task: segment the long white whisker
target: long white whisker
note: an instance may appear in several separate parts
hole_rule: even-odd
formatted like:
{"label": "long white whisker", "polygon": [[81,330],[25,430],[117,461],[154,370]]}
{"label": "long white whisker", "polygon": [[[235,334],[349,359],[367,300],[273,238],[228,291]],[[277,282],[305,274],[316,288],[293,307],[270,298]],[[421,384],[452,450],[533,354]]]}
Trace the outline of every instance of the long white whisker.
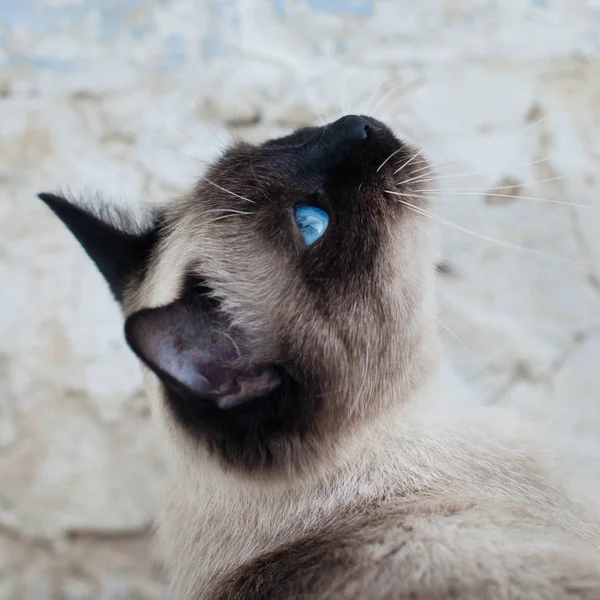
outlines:
{"label": "long white whisker", "polygon": [[[579,264],[592,265],[596,265],[599,263],[592,261],[588,261],[555,255],[534,249],[528,248],[476,232],[463,227],[451,221],[447,220],[419,207],[412,204],[404,200],[398,200],[398,201],[418,214],[420,214],[440,223],[485,241],[497,244],[509,248],[523,251],[546,258]],[[400,194],[392,192],[387,192],[396,195]]]}
{"label": "long white whisker", "polygon": [[304,85],[302,88],[305,96],[311,109],[317,114],[317,117],[320,121],[322,125],[326,122],[326,118],[315,102],[314,96],[312,94]]}
{"label": "long white whisker", "polygon": [[205,115],[204,108],[199,104],[201,103],[197,103],[196,106],[199,110],[201,115],[204,122],[211,132],[215,138],[222,146],[226,146],[226,145],[223,141],[217,134],[208,120]]}
{"label": "long white whisker", "polygon": [[416,153],[408,160],[402,165],[394,172],[394,175],[401,171],[405,168],[410,164],[425,151],[425,148],[423,148]]}
{"label": "long white whisker", "polygon": [[344,116],[347,112],[347,101],[348,81],[348,77],[346,77],[344,81],[344,82],[342,90],[342,98],[341,109]]}
{"label": "long white whisker", "polygon": [[404,146],[402,146],[396,150],[389,155],[382,163],[378,168],[376,171],[378,173],[385,164],[394,156],[400,152],[405,150]]}
{"label": "long white whisker", "polygon": [[138,85],[136,85],[137,89],[157,108],[170,123],[199,148],[203,150],[203,146],[196,140],[177,123],[156,101],[143,89]]}
{"label": "long white whisker", "polygon": [[473,192],[467,191],[468,192],[459,191],[432,189],[420,190],[421,194],[412,194],[397,192],[390,190],[385,191],[397,196],[413,198],[425,197],[422,194],[444,195],[448,191],[449,195],[464,196],[472,196],[479,197],[487,195],[516,200],[525,200],[543,203],[562,205],[568,207],[585,209],[595,211],[600,211],[600,207],[557,200],[544,198],[505,194],[497,194],[492,191],[487,191],[483,193],[477,191]]}
{"label": "long white whisker", "polygon": [[[508,171],[534,166],[552,160],[553,156],[548,156],[532,161],[509,166],[505,169]],[[454,159],[448,159],[435,163],[429,160],[427,165],[417,170],[413,171],[413,174],[431,167],[433,169],[450,166],[456,162]],[[452,177],[454,178],[458,177],[475,176],[482,174],[480,172],[473,170],[460,173],[443,176],[448,178]]]}
{"label": "long white whisker", "polygon": [[359,406],[359,402],[363,392],[366,382],[367,375],[369,363],[369,350],[367,346],[366,353],[365,366],[364,366],[362,382],[355,400],[354,405],[354,411],[357,411]]}
{"label": "long white whisker", "polygon": [[252,212],[242,211],[234,209],[226,208],[216,208],[214,209],[210,209],[206,210],[203,214],[205,213],[222,212],[234,213],[244,215],[248,215],[255,214]]}
{"label": "long white whisker", "polygon": [[218,217],[212,220],[214,222],[228,218],[233,216],[237,216],[239,214],[243,214],[250,215],[255,213],[239,213],[235,212],[237,213],[228,214]]}
{"label": "long white whisker", "polygon": [[126,129],[125,131],[137,139],[141,141],[146,141],[151,142],[162,145],[167,147],[171,150],[177,153],[181,157],[208,165],[211,163],[203,159],[181,151],[180,147],[176,144],[167,141],[157,137],[142,136],[131,130]]}
{"label": "long white whisker", "polygon": [[382,95],[375,105],[371,110],[372,114],[375,114],[386,100],[388,99],[390,95],[397,91],[397,90],[407,86],[405,82],[401,82],[393,86],[386,92]]}
{"label": "long white whisker", "polygon": [[378,85],[374,87],[371,93],[364,104],[365,108],[365,114],[373,114],[373,111],[371,107],[372,103],[374,102],[378,92],[380,91],[382,87],[390,78],[387,78]]}
{"label": "long white whisker", "polygon": [[[549,156],[533,161],[519,164],[507,167],[509,171],[533,166],[549,161],[554,157]],[[451,165],[456,161],[449,159],[435,163],[431,163],[431,164],[414,171],[413,174],[426,169],[430,166],[435,170],[435,169]],[[445,178],[454,178],[480,175],[481,173],[475,170],[443,176]]]}
{"label": "long white whisker", "polygon": [[[524,168],[537,165],[552,160],[553,156],[550,155],[546,157],[529,162],[506,167],[506,170],[512,170],[517,169]],[[476,172],[472,172],[466,174],[471,176],[471,174],[475,175],[479,174]]]}
{"label": "long white whisker", "polygon": [[[424,166],[417,169],[413,170],[413,174],[427,170],[431,171],[434,167],[433,166],[428,163]],[[451,161],[445,161],[441,163],[438,163],[435,167],[439,167],[445,164],[449,164]],[[427,176],[431,174],[430,173],[424,173],[423,176]]]}
{"label": "long white whisker", "polygon": [[[400,120],[399,115],[407,109],[409,97],[405,96],[400,98],[398,104],[389,112],[385,116],[385,120],[393,121],[397,119]],[[415,123],[412,123],[413,128],[415,125]],[[406,121],[404,124],[406,128]],[[382,115],[382,120],[384,120],[383,117]],[[408,126],[410,129],[411,125]]]}
{"label": "long white whisker", "polygon": [[243,200],[250,203],[255,204],[255,201],[240,195],[219,185],[205,177],[203,177],[203,180],[217,188],[233,196]]}
{"label": "long white whisker", "polygon": [[[529,182],[517,182],[513,185],[491,186],[488,188],[478,188],[450,189],[440,188],[440,191],[457,192],[465,191],[466,192],[474,192],[479,191],[492,194],[494,190],[511,189],[518,187],[522,187],[565,180],[569,178],[568,176],[557,176],[555,177]],[[428,175],[426,174],[420,177],[416,177],[406,180],[401,181],[399,185],[407,184],[411,182],[418,181],[422,183],[426,182],[439,181],[458,176],[459,175],[437,176],[426,179],[421,177],[425,177]]]}
{"label": "long white whisker", "polygon": [[477,356],[457,334],[453,331],[436,315],[431,311],[424,307],[424,308],[442,327],[449,334],[469,353],[479,366],[487,377],[490,377],[490,373],[482,362]]}
{"label": "long white whisker", "polygon": [[[213,186],[228,194],[243,200],[247,202],[255,204],[254,201],[238,194],[219,185],[214,182],[206,177],[202,176],[201,178],[208,183]],[[206,164],[210,164],[209,162],[199,158],[188,155],[179,151],[181,155],[193,160]],[[177,149],[176,145],[161,140],[161,144],[162,143]],[[129,132],[143,140],[144,139],[133,132]]]}
{"label": "long white whisker", "polygon": [[[544,116],[536,121],[527,124],[524,128],[525,130],[531,127],[531,128],[535,127],[549,119],[550,115],[547,112]],[[574,101],[577,95],[573,94],[561,108],[563,110],[567,109]]]}
{"label": "long white whisker", "polygon": [[221,333],[229,339],[234,347],[236,351],[239,360],[241,357],[241,352],[239,347],[237,343],[231,335],[224,330],[220,329]]}

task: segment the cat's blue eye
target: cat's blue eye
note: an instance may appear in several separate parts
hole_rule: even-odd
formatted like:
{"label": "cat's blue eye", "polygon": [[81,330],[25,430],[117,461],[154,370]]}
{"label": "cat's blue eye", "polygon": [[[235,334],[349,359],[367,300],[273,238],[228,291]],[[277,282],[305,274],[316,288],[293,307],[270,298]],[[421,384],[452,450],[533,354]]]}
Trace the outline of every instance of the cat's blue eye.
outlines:
{"label": "cat's blue eye", "polygon": [[306,244],[310,245],[317,241],[325,232],[329,223],[329,217],[326,212],[319,208],[311,206],[301,206],[296,209],[295,214],[296,221],[301,231],[303,237]]}

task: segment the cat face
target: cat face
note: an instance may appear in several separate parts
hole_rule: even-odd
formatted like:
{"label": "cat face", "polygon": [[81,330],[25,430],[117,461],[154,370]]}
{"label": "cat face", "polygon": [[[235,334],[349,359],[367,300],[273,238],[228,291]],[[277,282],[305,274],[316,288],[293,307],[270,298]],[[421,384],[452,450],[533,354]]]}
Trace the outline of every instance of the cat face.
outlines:
{"label": "cat face", "polygon": [[[189,443],[208,451],[225,469],[271,473],[310,466],[332,454],[353,428],[396,408],[423,374],[427,361],[424,340],[432,279],[435,244],[431,240],[431,221],[418,212],[425,206],[417,183],[427,171],[418,153],[398,140],[384,124],[371,118],[350,115],[322,127],[301,129],[289,136],[255,146],[243,143],[228,148],[188,195],[155,211],[142,225],[133,228],[121,214],[114,217],[95,208],[86,209],[54,195],[40,195],[73,232],[104,275],[126,316],[125,337],[154,380],[164,414]],[[388,192],[405,194],[410,207]]]}

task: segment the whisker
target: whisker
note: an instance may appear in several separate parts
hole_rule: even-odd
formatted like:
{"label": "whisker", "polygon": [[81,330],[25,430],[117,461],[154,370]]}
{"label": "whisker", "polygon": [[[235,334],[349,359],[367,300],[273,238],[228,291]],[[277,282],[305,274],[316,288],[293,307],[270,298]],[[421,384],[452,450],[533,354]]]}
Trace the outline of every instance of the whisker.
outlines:
{"label": "whisker", "polygon": [[[386,113],[385,119],[390,121],[394,121],[396,119],[400,120],[399,115],[406,111],[408,106],[408,102],[409,98],[408,97],[404,97],[400,99],[400,100],[397,106],[387,114]],[[412,122],[412,127],[416,126]],[[411,128],[411,124],[407,127]],[[406,128],[406,121],[404,124]]]}
{"label": "whisker", "polygon": [[218,189],[231,195],[238,198],[250,203],[255,204],[255,201],[240,195],[219,185],[205,177],[202,177],[202,179],[211,185],[212,185]]}
{"label": "whisker", "polygon": [[251,215],[255,213],[248,212],[246,213],[241,213],[235,212],[237,213],[228,214],[218,217],[212,220],[212,222],[214,222],[222,220],[233,216],[237,216],[239,214]]}
{"label": "whisker", "polygon": [[374,115],[384,102],[388,99],[391,94],[404,87],[406,87],[406,82],[400,82],[392,87],[385,93],[381,97],[376,103],[374,107],[371,110]]}
{"label": "whisker", "polygon": [[[493,196],[517,200],[527,200],[536,202],[561,205],[573,208],[580,208],[595,211],[600,211],[600,207],[551,199],[507,194],[497,194],[488,190],[484,193],[477,191],[463,191],[459,190],[455,192],[451,190],[427,189],[425,190],[420,190],[423,194],[427,193],[437,195],[443,195],[447,193],[458,196],[471,196],[480,197],[488,194]],[[426,197],[418,194],[410,194],[386,190],[386,192],[399,196],[413,198]]]}
{"label": "whisker", "polygon": [[242,358],[241,357],[241,352],[239,347],[237,343],[234,339],[230,334],[223,330],[220,330],[222,334],[228,338],[230,340],[236,351],[238,359]]}
{"label": "whisker", "polygon": [[400,152],[405,150],[404,146],[402,146],[390,154],[382,163],[375,172],[378,173],[385,164],[394,156]]}
{"label": "whisker", "polygon": [[209,166],[210,162],[206,160],[181,151],[180,147],[176,144],[167,141],[157,137],[142,136],[131,130],[126,129],[125,131],[129,134],[133,136],[137,139],[141,141],[147,141],[160,144],[165,146],[171,149],[181,156],[185,158],[199,162]]}
{"label": "whisker", "polygon": [[[558,176],[550,178],[528,182],[518,182],[514,185],[494,186],[487,188],[450,189],[440,188],[440,191],[455,192],[473,192],[480,191],[483,193],[487,193],[492,194],[494,190],[511,189],[518,187],[522,187],[565,180],[570,178],[567,176]],[[400,182],[400,185],[416,181],[422,182],[439,181],[458,176],[459,175],[437,176],[426,179],[421,178],[426,176],[429,174],[425,174],[422,176],[413,178],[406,180]]]}
{"label": "whisker", "polygon": [[[413,174],[427,170],[431,170],[434,168],[429,163],[424,166],[414,170]],[[439,163],[436,167],[442,166],[445,163],[449,163],[452,161],[444,161],[444,163]],[[426,176],[430,175],[430,173],[426,173],[422,176]],[[401,183],[405,183],[407,182],[403,182]]]}
{"label": "whisker", "polygon": [[[202,149],[202,146],[179,125],[175,120],[171,118],[149,94],[139,86],[136,86],[138,90],[146,96],[174,127],[175,127],[199,148]],[[238,198],[250,203],[255,203],[254,201],[249,199],[223,187],[217,184],[206,177],[202,177],[203,180],[224,192]],[[222,219],[226,217],[220,217],[214,220]],[[230,214],[225,216],[231,216]]]}
{"label": "whisker", "polygon": [[[378,93],[386,82],[390,80],[387,78],[378,85],[374,87],[369,96],[364,104],[365,108],[364,112],[367,114],[372,114],[372,110],[371,106],[374,101]],[[360,101],[360,95],[359,98]]]}
{"label": "whisker", "polygon": [[323,125],[326,123],[326,118],[323,113],[318,106],[315,101],[315,99],[311,92],[303,85],[303,92],[309,104],[311,109],[317,113],[317,117],[320,121],[320,124]]}
{"label": "whisker", "polygon": [[[255,204],[255,201],[240,195],[217,184],[211,180],[204,176],[201,176],[201,179],[205,181],[211,185],[228,194],[243,200],[250,203]],[[206,165],[210,165],[210,162],[179,151],[176,145],[165,141],[160,140],[160,144],[161,143],[178,151],[178,153],[187,158],[191,160],[197,161],[205,164]],[[145,139],[134,132],[129,132],[131,133],[140,139]],[[151,140],[150,138],[146,138]]]}
{"label": "whisker", "polygon": [[217,134],[210,123],[205,114],[204,109],[200,103],[196,103],[196,108],[199,110],[201,115],[204,122],[215,138],[223,147],[227,145]]}
{"label": "whisker", "polygon": [[330,391],[331,392],[325,392],[313,395],[317,398],[323,397],[340,394],[341,393],[347,392],[346,388],[338,388],[338,389]]}
{"label": "whisker", "polygon": [[341,109],[343,114],[346,114],[347,110],[347,101],[348,81],[348,77],[344,78],[344,82],[342,90],[342,96]]}
{"label": "whisker", "polygon": [[[528,248],[476,232],[461,226],[451,221],[447,220],[404,200],[397,200],[411,210],[417,213],[427,217],[442,224],[485,241],[497,244],[512,249],[524,251],[541,257],[546,258],[579,264],[592,265],[597,265],[597,262],[577,259],[555,255],[534,249]],[[396,195],[404,195],[394,192],[387,192]]]}
{"label": "whisker", "polygon": [[237,210],[236,209],[224,208],[216,208],[214,209],[209,209],[203,212],[202,214],[215,212],[223,212],[234,213],[244,215],[249,215],[254,214],[253,212],[249,212]]}
{"label": "whisker", "polygon": [[[549,161],[554,157],[548,156],[536,160],[507,167],[507,171],[530,167]],[[413,174],[431,167],[432,170],[438,169],[442,167],[447,167],[457,162],[451,159],[450,159],[449,159],[435,163],[429,161],[427,165],[414,171]],[[440,176],[444,178],[454,178],[472,176],[477,176],[482,173],[473,170],[455,174]]]}
{"label": "whisker", "polygon": [[458,335],[453,331],[436,315],[425,307],[423,307],[425,311],[437,321],[445,331],[451,335],[471,356],[482,370],[486,377],[490,378],[490,373],[483,363],[478,357]]}
{"label": "whisker", "polygon": [[203,150],[203,146],[196,140],[175,121],[143,88],[136,84],[136,88],[158,109],[168,121],[186,137],[199,148]]}
{"label": "whisker", "polygon": [[[548,112],[543,117],[537,120],[538,121],[531,122],[524,126],[524,130],[535,127],[549,119],[550,115]],[[565,104],[561,106],[561,110],[565,110],[575,101],[577,94],[573,94],[566,102]]]}
{"label": "whisker", "polygon": [[362,395],[366,381],[369,363],[369,350],[367,346],[366,353],[365,364],[363,372],[363,376],[360,388],[354,402],[353,411],[358,411],[360,398]]}
{"label": "whisker", "polygon": [[410,164],[425,151],[425,148],[423,148],[420,150],[409,159],[394,172],[394,175],[401,171]]}

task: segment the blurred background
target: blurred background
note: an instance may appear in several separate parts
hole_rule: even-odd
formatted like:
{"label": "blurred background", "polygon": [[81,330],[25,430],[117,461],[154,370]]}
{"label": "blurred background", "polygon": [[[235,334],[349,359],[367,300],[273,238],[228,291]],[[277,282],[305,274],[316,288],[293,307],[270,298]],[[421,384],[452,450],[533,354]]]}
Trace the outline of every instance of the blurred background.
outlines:
{"label": "blurred background", "polygon": [[430,181],[444,238],[443,261],[439,266],[440,330],[447,342],[449,360],[478,390],[483,403],[513,406],[550,434],[548,440],[572,452],[573,478],[591,492],[600,489],[600,194],[600,0],[123,0],[0,0],[0,599],[155,599],[167,597],[158,561],[153,558],[148,533],[160,502],[164,466],[141,389],[138,366],[123,343],[119,313],[98,273],[68,232],[35,197],[36,192],[67,187],[77,194],[101,194],[121,202],[164,200],[186,191],[210,160],[233,138],[260,139],[360,110],[387,121],[406,139],[421,146],[436,166],[438,181]]}

